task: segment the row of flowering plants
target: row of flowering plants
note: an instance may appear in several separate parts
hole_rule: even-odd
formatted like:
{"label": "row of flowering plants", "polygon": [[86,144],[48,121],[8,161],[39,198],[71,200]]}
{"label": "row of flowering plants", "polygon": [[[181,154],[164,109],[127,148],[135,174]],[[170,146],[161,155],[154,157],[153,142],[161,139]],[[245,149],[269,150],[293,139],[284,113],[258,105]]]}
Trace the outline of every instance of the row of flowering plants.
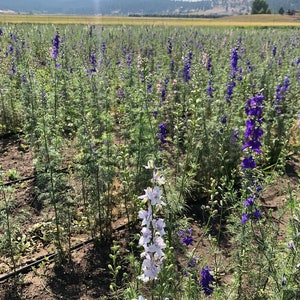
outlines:
{"label": "row of flowering plants", "polygon": [[[273,222],[271,213],[261,208],[265,183],[272,174],[283,170],[288,153],[297,150],[298,142],[291,144],[290,133],[299,115],[300,76],[299,31],[291,29],[263,29],[205,28],[72,26],[28,25],[3,25],[0,32],[1,86],[0,134],[23,134],[33,153],[37,179],[37,200],[45,214],[44,218],[51,223],[51,243],[55,245],[61,265],[70,256],[71,238],[84,232],[93,238],[95,246],[111,242],[113,234],[113,219],[123,216],[138,236],[133,253],[138,268],[120,289],[127,291],[128,298],[191,299],[232,297],[243,298],[280,294],[285,290],[296,294],[298,248],[297,206],[290,204],[291,212],[295,217],[291,223],[293,235],[289,253],[277,247],[270,238],[278,233],[278,226]],[[222,240],[225,238],[237,247],[232,264],[222,265]],[[280,256],[281,252],[290,260],[289,268],[277,272],[272,266]],[[254,260],[252,251],[255,244],[260,252],[255,271],[250,272],[249,267]],[[115,259],[111,271],[116,282],[120,273]],[[18,237],[9,234],[4,221],[2,231],[10,241]],[[228,276],[233,283],[222,282],[222,276]],[[114,283],[112,292],[116,298],[118,284]],[[46,219],[49,208],[54,218]],[[261,283],[254,292],[255,279]],[[149,188],[149,169],[153,174]],[[196,225],[198,237],[192,237]],[[204,256],[203,247],[210,250]],[[251,283],[252,288],[245,292]]]}

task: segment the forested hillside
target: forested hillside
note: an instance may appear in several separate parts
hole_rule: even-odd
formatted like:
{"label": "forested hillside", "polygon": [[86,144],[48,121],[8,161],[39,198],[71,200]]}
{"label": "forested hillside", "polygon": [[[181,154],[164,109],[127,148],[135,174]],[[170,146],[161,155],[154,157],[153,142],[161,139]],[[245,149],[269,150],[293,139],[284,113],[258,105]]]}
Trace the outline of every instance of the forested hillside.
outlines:
{"label": "forested hillside", "polygon": [[[84,14],[117,15],[139,14],[143,15],[150,14],[184,14],[209,12],[209,14],[245,14],[250,13],[253,0],[202,0],[190,2],[187,0],[174,1],[176,0],[113,0],[54,0],[50,1],[32,0],[0,0],[0,10],[12,10],[18,13],[32,13],[36,14],[40,13],[57,14]],[[290,10],[300,10],[300,0],[266,0],[273,13],[277,13],[281,6],[285,11]]]}

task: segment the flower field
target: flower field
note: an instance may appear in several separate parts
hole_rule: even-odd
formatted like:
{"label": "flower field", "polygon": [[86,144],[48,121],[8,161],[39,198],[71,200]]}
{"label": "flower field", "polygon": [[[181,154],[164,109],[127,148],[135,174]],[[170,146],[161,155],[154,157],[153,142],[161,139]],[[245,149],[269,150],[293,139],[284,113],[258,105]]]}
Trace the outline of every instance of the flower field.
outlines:
{"label": "flower field", "polygon": [[172,299],[176,300],[219,299],[300,299],[300,204],[299,199],[300,155],[300,32],[295,27],[234,27],[220,26],[206,27],[131,25],[19,24],[1,24],[0,34],[1,84],[0,104],[1,166],[0,194],[0,263],[1,299]]}

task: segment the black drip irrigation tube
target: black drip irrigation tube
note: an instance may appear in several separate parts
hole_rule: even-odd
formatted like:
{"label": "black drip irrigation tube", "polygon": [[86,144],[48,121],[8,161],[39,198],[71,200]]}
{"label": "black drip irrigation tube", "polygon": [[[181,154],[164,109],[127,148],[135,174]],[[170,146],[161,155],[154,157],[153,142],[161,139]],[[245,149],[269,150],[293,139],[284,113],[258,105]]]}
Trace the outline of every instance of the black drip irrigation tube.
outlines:
{"label": "black drip irrigation tube", "polygon": [[[37,179],[39,175],[46,174],[46,172],[41,172],[31,176],[25,177],[18,179],[2,183],[1,185],[4,186],[9,186],[23,182],[35,179]],[[63,168],[58,170],[54,170],[54,172],[61,173],[67,173],[68,171],[73,169],[73,167],[71,166],[69,167]]]}
{"label": "black drip irrigation tube", "polygon": [[[8,273],[4,275],[0,276],[0,283],[2,283],[8,279],[15,276],[19,274],[25,274],[31,271],[32,267],[33,267],[37,266],[44,261],[50,261],[54,259],[58,254],[59,253],[55,252],[54,253],[41,256],[36,259],[32,261],[27,261],[26,265],[22,267],[20,267],[12,272]],[[70,248],[70,251],[73,251],[86,245],[94,241],[94,238],[90,238],[86,240],[75,245]],[[126,223],[114,228],[114,231],[118,231],[124,229],[130,223]]]}

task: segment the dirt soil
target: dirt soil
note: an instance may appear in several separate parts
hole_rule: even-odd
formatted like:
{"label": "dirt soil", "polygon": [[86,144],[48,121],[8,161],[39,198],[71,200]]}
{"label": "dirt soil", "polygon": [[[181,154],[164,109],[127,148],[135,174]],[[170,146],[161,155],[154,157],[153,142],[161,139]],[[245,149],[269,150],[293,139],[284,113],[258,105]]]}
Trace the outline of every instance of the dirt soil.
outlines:
{"label": "dirt soil", "polygon": [[[2,277],[13,272],[12,263],[8,258],[0,257],[0,299],[14,300],[21,299],[51,300],[58,299],[70,300],[75,299],[81,300],[98,299],[111,299],[109,287],[111,279],[107,266],[111,262],[109,257],[110,249],[109,244],[95,246],[93,242],[89,242],[90,237],[86,234],[72,235],[71,244],[79,246],[72,250],[71,257],[64,267],[58,268],[55,264],[55,257],[51,257],[32,267],[25,270],[14,276]],[[3,173],[3,184],[12,187],[11,197],[16,199],[13,215],[18,218],[18,214],[25,214],[21,233],[26,234],[36,225],[46,221],[48,212],[44,210],[36,201],[35,188],[35,178],[32,154],[24,141],[19,137],[0,138],[0,163]],[[291,190],[296,190],[299,185],[300,162],[298,157],[292,156],[288,161],[286,173],[264,192],[262,206],[266,209],[271,209],[275,214],[278,209],[284,205],[287,198],[286,191],[288,186]],[[22,255],[16,259],[17,268],[26,266],[31,262],[45,256],[55,253],[54,245],[43,243],[39,238],[25,243]],[[118,240],[118,244],[122,246],[121,253],[125,253],[131,232],[126,229],[126,219],[117,217],[113,225],[114,231],[114,239]],[[228,240],[221,245],[222,258],[224,266],[229,266],[231,246]],[[196,216],[191,215],[195,220],[193,228],[195,234],[199,239],[202,233]],[[201,257],[209,256],[208,242],[204,240],[201,246]],[[225,272],[225,267],[221,280],[230,281],[230,271]],[[284,234],[285,221],[281,219],[282,235]],[[3,194],[0,201],[3,202]]]}

